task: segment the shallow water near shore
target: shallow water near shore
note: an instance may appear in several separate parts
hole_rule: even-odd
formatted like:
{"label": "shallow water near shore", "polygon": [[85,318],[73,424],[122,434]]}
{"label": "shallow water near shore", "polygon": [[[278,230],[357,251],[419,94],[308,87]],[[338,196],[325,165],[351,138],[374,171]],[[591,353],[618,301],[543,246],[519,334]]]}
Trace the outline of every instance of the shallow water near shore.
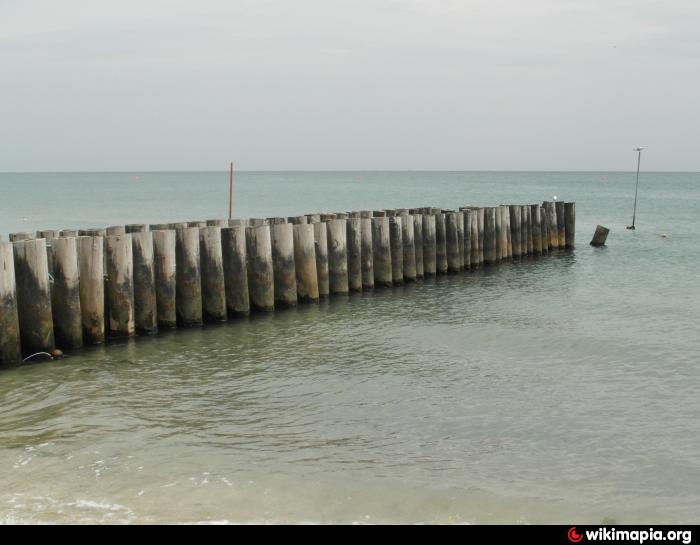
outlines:
{"label": "shallow water near shore", "polygon": [[[600,523],[697,522],[700,499],[700,367],[697,219],[700,215],[700,174],[642,174],[636,232],[629,232],[634,173],[488,173],[294,172],[237,174],[237,215],[257,217],[372,208],[540,202],[553,196],[577,202],[577,249],[273,313],[80,351],[62,361],[21,365],[0,370],[0,522],[232,522],[277,522]],[[226,214],[227,173],[119,173],[115,174],[0,174],[0,233],[27,230],[215,218]],[[605,249],[587,245],[597,222],[612,229]]]}

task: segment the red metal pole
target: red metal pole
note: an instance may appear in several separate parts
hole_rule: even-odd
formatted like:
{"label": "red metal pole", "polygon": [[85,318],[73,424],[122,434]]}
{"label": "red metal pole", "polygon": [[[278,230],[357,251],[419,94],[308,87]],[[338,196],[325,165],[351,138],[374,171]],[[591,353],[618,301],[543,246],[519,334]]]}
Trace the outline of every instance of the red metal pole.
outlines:
{"label": "red metal pole", "polygon": [[232,214],[233,192],[233,162],[231,162],[230,165],[230,173],[229,196],[229,207],[228,220],[232,219]]}

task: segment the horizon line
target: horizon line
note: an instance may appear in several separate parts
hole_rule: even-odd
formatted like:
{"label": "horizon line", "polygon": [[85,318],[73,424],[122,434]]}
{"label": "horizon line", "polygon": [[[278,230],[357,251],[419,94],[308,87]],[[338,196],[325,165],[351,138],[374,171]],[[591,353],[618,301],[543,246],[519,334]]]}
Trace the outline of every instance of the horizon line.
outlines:
{"label": "horizon line", "polygon": [[[636,170],[550,170],[524,169],[479,169],[471,170],[449,169],[243,169],[234,171],[234,173],[288,173],[292,172],[303,173],[341,173],[366,172],[389,173],[395,172],[406,173],[635,173]],[[228,169],[220,170],[216,169],[148,170],[130,169],[132,170],[76,170],[30,171],[0,171],[0,174],[122,174],[145,173],[229,173]],[[694,174],[700,173],[698,170],[642,170],[639,174],[652,173],[662,174],[667,173],[679,174],[681,173]]]}

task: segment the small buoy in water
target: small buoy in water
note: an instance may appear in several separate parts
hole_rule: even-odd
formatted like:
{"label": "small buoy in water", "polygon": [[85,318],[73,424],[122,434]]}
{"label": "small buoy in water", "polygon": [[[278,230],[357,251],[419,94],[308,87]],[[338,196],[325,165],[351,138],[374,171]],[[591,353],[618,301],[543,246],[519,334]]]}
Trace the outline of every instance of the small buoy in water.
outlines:
{"label": "small buoy in water", "polygon": [[668,238],[668,235],[664,233],[663,232],[660,236],[660,237],[666,239],[664,238]]}
{"label": "small buoy in water", "polygon": [[54,348],[51,353],[51,357],[54,359],[62,359],[64,355],[64,354],[60,349]]}

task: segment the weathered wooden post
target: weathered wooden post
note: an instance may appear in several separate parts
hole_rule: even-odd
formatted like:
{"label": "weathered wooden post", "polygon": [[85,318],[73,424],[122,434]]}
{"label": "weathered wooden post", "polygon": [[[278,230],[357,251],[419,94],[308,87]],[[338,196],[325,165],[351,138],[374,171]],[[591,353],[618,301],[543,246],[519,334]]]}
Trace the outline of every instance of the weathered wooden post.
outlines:
{"label": "weathered wooden post", "polygon": [[392,277],[394,285],[401,285],[403,282],[403,251],[402,228],[402,218],[398,216],[394,215],[389,217],[390,235],[391,265],[392,263]]}
{"label": "weathered wooden post", "polygon": [[106,236],[126,235],[126,230],[125,226],[111,226],[106,228]]}
{"label": "weathered wooden post", "polygon": [[597,225],[593,238],[590,243],[591,246],[597,247],[604,246],[609,233],[609,229],[603,226]]}
{"label": "weathered wooden post", "polygon": [[502,206],[503,222],[504,228],[506,236],[506,258],[511,261],[512,258],[512,237],[510,219],[510,208],[507,204]]}
{"label": "weathered wooden post", "polygon": [[496,245],[495,258],[496,262],[500,262],[503,258],[502,246],[501,242],[502,226],[502,221],[501,206],[494,207],[495,225],[495,239]]}
{"label": "weathered wooden post", "polygon": [[210,220],[206,220],[206,225],[209,227],[222,227],[220,228],[228,227],[228,220],[222,219],[208,219]]}
{"label": "weathered wooden post", "polygon": [[303,215],[301,216],[292,216],[288,217],[288,222],[294,225],[306,224],[309,223],[307,217]]}
{"label": "weathered wooden post", "polygon": [[12,242],[18,242],[26,240],[30,240],[35,239],[35,234],[30,232],[19,232],[15,233],[9,233],[9,240]]}
{"label": "weathered wooden post", "polygon": [[203,321],[201,277],[201,265],[199,235],[199,227],[189,227],[176,229],[176,305],[178,325],[188,327],[201,325]]}
{"label": "weathered wooden post", "polygon": [[408,209],[403,213],[400,216],[401,221],[403,258],[403,277],[405,281],[415,281],[417,276],[416,256],[414,216],[408,214]]}
{"label": "weathered wooden post", "polygon": [[372,228],[372,221],[371,217],[363,216],[361,219],[361,248],[362,270],[362,280],[363,290],[374,289],[373,247]]}
{"label": "weathered wooden post", "polygon": [[21,342],[25,356],[40,352],[51,352],[54,347],[54,335],[46,244],[45,239],[26,239],[14,243],[14,255],[16,290]]}
{"label": "weathered wooden post", "polygon": [[[231,227],[248,227],[249,225],[249,220],[247,219],[237,218],[233,218],[229,220],[228,221],[228,226]],[[245,232],[244,235],[245,237]]]}
{"label": "weathered wooden post", "polygon": [[465,211],[465,216],[466,220],[469,224],[470,242],[469,240],[470,256],[470,268],[474,269],[478,268],[479,264],[478,235],[478,221],[476,208],[467,208]]}
{"label": "weathered wooden post", "polygon": [[321,222],[320,214],[308,214],[306,215],[308,223],[312,224]]}
{"label": "weathered wooden post", "polygon": [[104,238],[100,236],[82,236],[77,239],[79,271],[79,287],[83,344],[88,345],[102,344],[105,340],[105,297]]}
{"label": "weathered wooden post", "polygon": [[133,258],[134,312],[135,331],[140,334],[156,334],[158,329],[158,317],[155,281],[155,260],[154,255],[153,232],[145,230],[131,232]]}
{"label": "weathered wooden post", "polygon": [[444,214],[445,222],[445,237],[446,245],[447,271],[450,273],[456,273],[460,271],[460,256],[457,212],[448,212]]}
{"label": "weathered wooden post", "polygon": [[460,212],[464,226],[463,254],[464,256],[464,266],[465,270],[471,269],[471,240],[472,234],[471,217],[468,210],[461,208]]}
{"label": "weathered wooden post", "polygon": [[506,260],[509,258],[508,249],[508,238],[509,232],[508,217],[509,215],[507,206],[499,206],[497,210],[498,216],[500,219],[499,244],[500,252],[500,260]]}
{"label": "weathered wooden post", "polygon": [[423,240],[423,261],[424,277],[435,276],[437,272],[437,254],[436,231],[436,220],[434,215],[427,213],[422,213]]}
{"label": "weathered wooden post", "polygon": [[524,257],[528,255],[528,245],[527,243],[528,239],[527,216],[527,206],[523,205],[520,205],[521,215],[521,225],[520,229],[521,237],[520,243],[521,255]]}
{"label": "weathered wooden post", "polygon": [[150,231],[169,230],[171,229],[171,224],[163,223],[159,224],[153,224],[149,225],[149,229]]}
{"label": "weathered wooden post", "polygon": [[[143,232],[147,231],[148,229],[147,225],[143,224],[129,224],[125,226],[125,232],[128,234],[134,233]],[[132,238],[132,242],[133,244],[133,240]]]}
{"label": "weathered wooden post", "polygon": [[435,218],[436,246],[436,272],[439,274],[445,274],[448,272],[447,239],[446,218],[444,213],[440,212],[434,214]]}
{"label": "weathered wooden post", "polygon": [[82,318],[80,302],[80,281],[77,244],[75,236],[70,238],[60,238],[52,240],[52,251],[54,266],[53,276],[54,282],[51,290],[52,300],[52,312],[54,328],[55,342],[61,348],[76,348],[82,346]]}
{"label": "weathered wooden post", "polygon": [[269,225],[269,221],[267,219],[263,218],[250,218],[248,221],[248,225],[251,227],[257,227],[267,225]]}
{"label": "weathered wooden post", "polygon": [[564,211],[565,217],[565,246],[568,248],[575,248],[575,202],[566,202]]}
{"label": "weathered wooden post", "polygon": [[336,214],[334,213],[323,213],[321,214],[320,215],[320,221],[325,222],[327,222],[331,220],[336,219]]}
{"label": "weathered wooden post", "polygon": [[533,255],[541,255],[542,253],[541,219],[540,214],[540,207],[537,203],[530,206],[530,210],[532,229]]}
{"label": "weathered wooden post", "polygon": [[483,208],[484,212],[484,264],[494,264],[496,261],[496,249],[497,245],[496,236],[495,209],[492,207]]}
{"label": "weathered wooden post", "polygon": [[293,224],[294,259],[298,299],[303,302],[313,302],[319,300],[318,279],[315,251],[314,229],[313,225],[306,223]]}
{"label": "weathered wooden post", "polygon": [[391,252],[391,239],[389,217],[374,216],[372,220],[373,264],[375,287],[389,287],[393,285],[393,278]]}
{"label": "weathered wooden post", "polygon": [[327,228],[328,250],[329,287],[331,295],[345,295],[349,294],[348,277],[347,248],[347,228],[345,219],[331,219],[326,222]]}
{"label": "weathered wooden post", "polygon": [[242,224],[221,229],[222,253],[225,283],[227,311],[229,316],[240,316],[247,315],[250,310],[250,304],[246,257],[246,227]]}
{"label": "weathered wooden post", "polygon": [[477,209],[477,219],[479,254],[479,264],[482,265],[485,263],[485,210],[482,206]]}
{"label": "weathered wooden post", "polygon": [[0,242],[0,364],[20,361],[22,357],[16,287],[13,248],[12,243]]}
{"label": "weathered wooden post", "polygon": [[251,308],[260,311],[274,311],[275,296],[274,291],[274,276],[270,230],[270,226],[264,225],[246,228],[248,274],[249,296]]}
{"label": "weathered wooden post", "polygon": [[559,248],[558,232],[557,215],[555,203],[547,200],[544,204],[546,212],[546,216],[548,235],[548,245],[550,250],[557,249]]}
{"label": "weathered wooden post", "polygon": [[347,261],[348,281],[349,291],[354,292],[362,292],[363,285],[362,278],[362,234],[361,219],[358,217],[350,217],[346,219],[347,231]]}
{"label": "weathered wooden post", "polygon": [[294,256],[294,244],[293,225],[286,222],[274,222],[270,225],[273,266],[275,305],[280,308],[297,306],[297,293],[296,274]]}
{"label": "weathered wooden post", "polygon": [[414,246],[416,269],[416,278],[424,278],[423,242],[423,222],[422,224],[423,217],[421,213],[412,214],[414,225]]}
{"label": "weathered wooden post", "polygon": [[549,233],[548,229],[547,212],[544,206],[540,206],[540,225],[541,229],[542,249],[542,254],[547,254],[549,250]]}
{"label": "weathered wooden post", "polygon": [[327,226],[325,222],[313,222],[314,232],[316,263],[318,282],[319,295],[321,298],[329,296],[330,292],[329,273],[328,250],[328,245]]}
{"label": "weathered wooden post", "polygon": [[203,227],[206,227],[206,221],[200,220],[194,220],[196,221],[191,221],[187,222],[188,229],[189,228],[195,228],[199,229]]}
{"label": "weathered wooden post", "polygon": [[131,234],[107,235],[105,248],[107,277],[106,285],[108,304],[109,302],[108,330],[111,336],[131,336],[135,334],[133,277],[133,252]]}
{"label": "weathered wooden post", "polygon": [[154,276],[158,327],[162,329],[170,329],[177,327],[177,301],[176,297],[177,291],[176,252],[176,232],[172,230],[152,230],[154,257]]}
{"label": "weathered wooden post", "polygon": [[521,258],[521,207],[518,205],[510,205],[509,208],[510,225],[511,229],[512,253],[513,258]]}
{"label": "weathered wooden post", "polygon": [[51,239],[56,238],[59,236],[57,230],[48,229],[46,230],[38,230],[36,234],[36,238],[42,238],[47,239],[47,241]]}
{"label": "weathered wooden post", "polygon": [[527,249],[529,255],[533,255],[534,251],[533,229],[532,220],[532,211],[531,206],[527,205],[525,207],[526,213],[527,235]]}
{"label": "weathered wooden post", "polygon": [[216,226],[199,227],[200,249],[200,269],[202,288],[202,312],[203,320],[215,322],[221,322],[227,319],[226,293],[225,286],[221,237],[221,228]]}
{"label": "weathered wooden post", "polygon": [[557,201],[555,202],[557,221],[557,225],[559,248],[561,249],[565,248],[566,244],[565,214],[565,203],[562,201]]}
{"label": "weathered wooden post", "polygon": [[62,237],[77,237],[78,235],[78,230],[74,229],[65,229],[60,231],[59,236]]}

